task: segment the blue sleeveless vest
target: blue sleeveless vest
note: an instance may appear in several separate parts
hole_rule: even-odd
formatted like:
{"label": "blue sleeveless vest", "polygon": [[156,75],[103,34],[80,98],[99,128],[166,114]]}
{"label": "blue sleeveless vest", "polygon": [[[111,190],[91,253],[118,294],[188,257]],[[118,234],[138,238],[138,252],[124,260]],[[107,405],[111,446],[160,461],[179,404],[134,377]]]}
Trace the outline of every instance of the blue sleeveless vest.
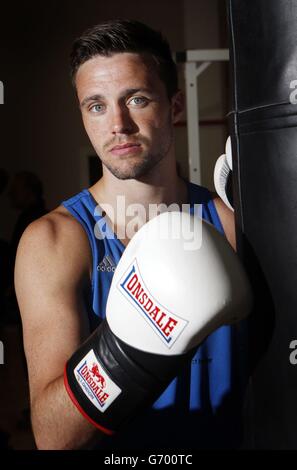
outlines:
{"label": "blue sleeveless vest", "polygon": [[[245,373],[242,334],[242,323],[241,326],[222,326],[210,335],[200,346],[188,367],[180,376],[176,377],[150,409],[145,411],[139,418],[121,432],[100,442],[99,448],[139,448],[143,449],[154,448],[190,448],[194,449],[205,448],[235,448],[240,445],[241,433],[241,420],[242,394],[246,379]],[[85,189],[61,204],[79,221],[87,233],[91,247],[93,260],[92,281],[92,297],[91,302],[93,310],[89,314],[90,330],[94,330],[105,316],[106,302],[114,270],[125,248],[121,241],[112,232],[96,208],[98,205],[89,191]],[[194,209],[194,204],[202,204],[202,218],[211,223],[222,233],[224,232],[210,193],[206,188],[188,183],[188,202],[192,213]],[[104,232],[113,236],[98,239],[93,231],[96,224],[104,228]]]}

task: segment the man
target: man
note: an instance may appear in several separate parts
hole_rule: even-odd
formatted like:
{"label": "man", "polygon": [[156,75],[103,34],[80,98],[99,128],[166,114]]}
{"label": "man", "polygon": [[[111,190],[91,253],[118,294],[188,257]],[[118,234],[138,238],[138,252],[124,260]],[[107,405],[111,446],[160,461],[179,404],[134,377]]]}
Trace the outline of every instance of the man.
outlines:
{"label": "man", "polygon": [[[180,117],[183,109],[182,93],[178,90],[176,69],[167,43],[160,34],[140,23],[132,21],[114,21],[92,28],[75,42],[72,53],[72,74],[85,129],[103,165],[103,177],[90,188],[86,189],[28,227],[21,240],[18,251],[15,276],[16,289],[23,322],[24,342],[28,364],[33,428],[38,449],[73,449],[91,446],[98,442],[98,448],[127,446],[128,448],[158,446],[191,447],[234,446],[234,435],[229,437],[228,422],[236,435],[230,403],[234,400],[232,384],[234,380],[233,347],[231,327],[223,327],[210,336],[198,351],[188,369],[170,385],[154,405],[131,426],[112,438],[103,438],[103,434],[86,421],[70,400],[63,383],[64,364],[105,315],[106,300],[114,269],[131,237],[126,229],[131,219],[127,211],[124,215],[118,207],[118,196],[125,196],[126,207],[139,202],[148,212],[149,204],[203,204],[203,217],[224,233],[231,244],[235,245],[233,214],[218,197],[213,197],[206,189],[188,184],[177,175],[175,157],[173,127]],[[103,218],[99,211],[95,211],[98,204],[105,209],[105,220],[116,236],[112,239],[94,237],[94,225]],[[148,221],[146,214],[141,223]]]}

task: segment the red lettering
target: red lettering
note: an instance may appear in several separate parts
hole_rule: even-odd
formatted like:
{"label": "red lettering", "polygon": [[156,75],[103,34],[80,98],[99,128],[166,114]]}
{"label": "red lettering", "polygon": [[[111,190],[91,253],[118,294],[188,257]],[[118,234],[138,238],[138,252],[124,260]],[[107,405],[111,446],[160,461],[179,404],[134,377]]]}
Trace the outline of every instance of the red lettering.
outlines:
{"label": "red lettering", "polygon": [[134,297],[138,300],[139,300],[139,297],[142,292],[143,292],[143,288],[142,288],[140,283],[138,283],[134,291],[133,289],[133,292],[131,292]]}
{"label": "red lettering", "polygon": [[[149,314],[152,319],[164,334],[167,338],[171,333],[175,327],[178,323],[178,321],[170,317],[157,306],[154,302],[144,290],[137,274],[135,273],[127,284],[127,288],[133,296],[143,307]],[[81,373],[85,374],[85,368],[83,368]]]}
{"label": "red lettering", "polygon": [[86,378],[86,380],[92,389],[92,386],[96,385],[96,384],[93,380],[89,373],[88,373],[85,378]]}
{"label": "red lettering", "polygon": [[97,385],[96,387],[92,387],[93,391],[95,394],[97,398],[101,405],[103,405],[105,401],[106,401],[110,394],[103,392],[102,388],[101,388]]}
{"label": "red lettering", "polygon": [[166,315],[164,312],[162,312],[156,323],[157,323],[157,324],[160,328],[161,330],[163,326],[163,324],[161,322]]}
{"label": "red lettering", "polygon": [[98,390],[98,386],[91,377],[89,381],[88,379],[88,382],[91,388],[96,395],[97,388]]}
{"label": "red lettering", "polygon": [[91,376],[88,369],[87,365],[84,365],[81,372],[86,381],[89,385],[91,389],[96,396],[101,405],[103,405],[109,396],[109,394],[105,392],[103,392],[102,387],[95,382]]}
{"label": "red lettering", "polygon": [[130,280],[127,286],[128,290],[131,291],[138,281],[138,277],[137,274],[134,274],[132,278]]}
{"label": "red lettering", "polygon": [[88,374],[88,368],[86,364],[85,364],[82,369],[81,372],[81,374],[84,376],[87,372]]}
{"label": "red lettering", "polygon": [[165,326],[162,329],[162,330],[167,338],[171,332],[174,328],[178,322],[170,317],[169,318],[169,319]]}
{"label": "red lettering", "polygon": [[145,309],[148,313],[149,311],[153,305],[153,304],[152,300],[148,298],[148,299],[145,305],[144,306]]}
{"label": "red lettering", "polygon": [[100,400],[102,405],[103,405],[109,396],[109,394],[105,393],[101,396]]}
{"label": "red lettering", "polygon": [[147,298],[148,297],[146,293],[144,291],[141,298],[139,301],[140,304],[143,305]]}
{"label": "red lettering", "polygon": [[152,317],[155,322],[156,320],[156,318],[159,312],[160,312],[160,307],[159,309],[156,305],[155,308],[150,312],[150,316]]}

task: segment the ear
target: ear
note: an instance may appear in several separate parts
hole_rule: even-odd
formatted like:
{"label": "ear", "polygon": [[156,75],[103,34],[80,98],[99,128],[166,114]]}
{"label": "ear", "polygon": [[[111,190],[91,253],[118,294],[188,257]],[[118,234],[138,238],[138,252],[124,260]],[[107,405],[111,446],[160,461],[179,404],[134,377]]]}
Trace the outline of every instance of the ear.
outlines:
{"label": "ear", "polygon": [[180,120],[184,110],[184,95],[182,91],[178,90],[175,95],[171,98],[171,115],[173,124],[177,123]]}

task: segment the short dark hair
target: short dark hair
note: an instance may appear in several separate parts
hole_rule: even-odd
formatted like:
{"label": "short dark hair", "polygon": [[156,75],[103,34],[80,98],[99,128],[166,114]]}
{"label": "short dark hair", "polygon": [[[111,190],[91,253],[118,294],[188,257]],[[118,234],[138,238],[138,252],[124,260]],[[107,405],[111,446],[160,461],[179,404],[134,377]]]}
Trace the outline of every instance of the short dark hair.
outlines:
{"label": "short dark hair", "polygon": [[116,53],[132,52],[130,53],[148,54],[153,58],[157,66],[157,70],[160,78],[165,84],[169,99],[178,91],[178,83],[177,68],[172,56],[168,41],[163,37],[161,33],[138,21],[132,20],[124,20],[118,19],[99,24],[84,32],[82,36],[75,40],[72,48],[71,57],[71,75],[72,81],[75,87],[75,79],[78,68],[86,61],[98,55],[109,57]]}

